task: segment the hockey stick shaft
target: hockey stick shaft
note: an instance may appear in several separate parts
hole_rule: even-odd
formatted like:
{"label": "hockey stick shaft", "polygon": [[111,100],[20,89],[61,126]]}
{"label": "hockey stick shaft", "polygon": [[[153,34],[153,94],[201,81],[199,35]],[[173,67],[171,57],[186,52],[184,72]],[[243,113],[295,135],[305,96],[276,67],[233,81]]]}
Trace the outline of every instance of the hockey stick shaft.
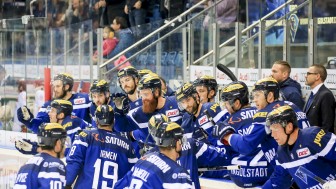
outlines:
{"label": "hockey stick shaft", "polygon": [[214,125],[216,124],[214,120],[213,121],[213,117],[211,117],[208,111],[206,110],[208,109],[204,110],[205,115],[206,115],[210,122]]}
{"label": "hockey stick shaft", "polygon": [[217,64],[217,68],[222,72],[228,76],[232,81],[238,81],[238,80],[234,74],[229,68],[222,64]]}
{"label": "hockey stick shaft", "polygon": [[236,170],[240,169],[240,165],[231,165],[229,166],[222,166],[214,167],[202,168],[198,168],[199,173],[200,172],[209,171],[213,171],[228,170]]}
{"label": "hockey stick shaft", "polygon": [[298,168],[298,171],[300,171],[305,174],[309,177],[313,179],[322,184],[322,185],[326,183],[326,181],[321,178],[313,173],[307,169],[301,166]]}

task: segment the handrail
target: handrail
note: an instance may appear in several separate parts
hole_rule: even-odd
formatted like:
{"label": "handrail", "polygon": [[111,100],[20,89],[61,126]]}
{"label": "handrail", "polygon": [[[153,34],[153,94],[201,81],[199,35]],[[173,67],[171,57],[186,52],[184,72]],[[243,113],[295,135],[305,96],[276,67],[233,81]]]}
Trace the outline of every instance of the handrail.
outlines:
{"label": "handrail", "polygon": [[108,64],[114,60],[115,60],[119,57],[123,55],[127,52],[129,51],[143,42],[144,42],[154,36],[160,32],[165,29],[173,23],[180,20],[183,17],[190,13],[195,9],[206,2],[207,2],[207,0],[203,0],[201,1],[180,15],[176,17],[172,20],[168,22],[164,25],[157,29],[153,32],[145,37],[138,41],[134,44],[129,47],[112,58],[108,60],[102,64],[101,63],[100,68],[102,68],[106,66]]}
{"label": "handrail", "polygon": [[[289,0],[269,13],[263,17],[258,21],[254,23],[242,30],[242,34],[243,34],[257,26],[260,22],[264,21],[273,15],[286,6],[290,3],[291,3],[295,0]],[[196,60],[193,64],[195,64],[200,62],[204,59],[213,54],[213,49],[206,54]],[[228,39],[228,40],[224,42],[220,45],[219,44],[219,48],[221,48],[234,41],[235,40],[235,36],[232,37]],[[281,18],[277,19],[280,20],[280,19]],[[309,1],[311,0],[306,0]]]}
{"label": "handrail", "polygon": [[[217,4],[222,1],[217,1],[212,5],[199,12],[194,16],[185,22],[169,32],[162,36],[158,39],[153,42],[147,46],[143,48],[129,57],[120,64],[119,65],[112,68],[113,69],[108,70],[103,74],[105,74],[109,73],[117,69],[129,60],[135,57],[139,54],[145,51],[155,45],[159,42],[163,40],[168,37],[169,37],[170,34],[173,33],[191,22],[195,19],[197,19],[198,16],[203,14],[205,12],[217,5]],[[104,67],[104,65],[101,65],[100,68]],[[111,58],[114,59],[115,57]],[[125,52],[127,50],[126,48]],[[195,6],[197,6],[196,4]],[[118,58],[118,55],[117,56]]]}

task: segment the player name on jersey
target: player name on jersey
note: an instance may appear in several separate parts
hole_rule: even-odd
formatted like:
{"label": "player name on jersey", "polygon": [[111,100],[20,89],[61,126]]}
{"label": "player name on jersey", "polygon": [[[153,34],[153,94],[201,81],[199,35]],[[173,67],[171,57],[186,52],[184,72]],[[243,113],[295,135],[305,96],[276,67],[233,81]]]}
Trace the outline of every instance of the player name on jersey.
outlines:
{"label": "player name on jersey", "polygon": [[162,170],[163,173],[165,173],[172,168],[165,162],[160,158],[154,155],[150,155],[152,156],[149,156],[146,160],[152,163],[157,166],[160,170]]}
{"label": "player name on jersey", "polygon": [[133,176],[137,177],[141,179],[146,182],[147,182],[147,179],[149,176],[150,175],[149,172],[146,171],[142,169],[135,167],[131,168],[133,169]]}
{"label": "player name on jersey", "polygon": [[109,159],[115,161],[117,160],[117,153],[116,153],[109,151],[101,150],[100,153],[100,157]]}
{"label": "player name on jersey", "polygon": [[236,175],[243,177],[264,177],[268,175],[268,168],[240,168],[242,169],[235,170],[231,170],[231,174]]}
{"label": "player name on jersey", "polygon": [[124,141],[118,138],[113,137],[109,136],[106,136],[105,138],[105,142],[108,143],[114,144],[123,148],[129,150],[129,144],[128,144]]}

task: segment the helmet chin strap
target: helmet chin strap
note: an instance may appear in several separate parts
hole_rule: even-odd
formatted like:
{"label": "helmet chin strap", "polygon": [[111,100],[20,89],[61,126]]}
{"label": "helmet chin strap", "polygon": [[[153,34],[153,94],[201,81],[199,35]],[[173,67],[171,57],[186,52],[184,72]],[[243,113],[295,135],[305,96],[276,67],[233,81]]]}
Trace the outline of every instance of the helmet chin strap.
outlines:
{"label": "helmet chin strap", "polygon": [[[286,129],[286,127],[282,127],[284,128],[284,131],[287,137],[286,141],[282,146],[290,145],[288,143],[288,142],[290,138],[290,135],[294,132],[294,128],[291,133],[287,134]],[[285,124],[287,125],[287,123],[282,123]]]}

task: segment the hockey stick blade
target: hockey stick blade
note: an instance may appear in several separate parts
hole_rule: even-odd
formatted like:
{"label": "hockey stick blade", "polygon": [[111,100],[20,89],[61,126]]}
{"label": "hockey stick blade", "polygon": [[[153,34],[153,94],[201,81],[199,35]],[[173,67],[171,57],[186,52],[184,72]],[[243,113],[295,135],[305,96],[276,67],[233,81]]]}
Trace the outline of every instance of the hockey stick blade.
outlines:
{"label": "hockey stick blade", "polygon": [[217,68],[222,72],[228,76],[232,81],[238,81],[235,75],[234,74],[229,68],[222,64],[217,64]]}
{"label": "hockey stick blade", "polygon": [[297,171],[298,172],[304,173],[305,174],[309,177],[315,180],[321,184],[322,184],[322,185],[326,183],[326,181],[321,178],[313,173],[307,169],[301,166],[300,166]]}
{"label": "hockey stick blade", "polygon": [[240,169],[241,166],[239,165],[232,165],[228,166],[222,166],[214,167],[202,168],[198,168],[199,173],[200,172],[210,171],[214,171],[229,170],[236,170]]}

